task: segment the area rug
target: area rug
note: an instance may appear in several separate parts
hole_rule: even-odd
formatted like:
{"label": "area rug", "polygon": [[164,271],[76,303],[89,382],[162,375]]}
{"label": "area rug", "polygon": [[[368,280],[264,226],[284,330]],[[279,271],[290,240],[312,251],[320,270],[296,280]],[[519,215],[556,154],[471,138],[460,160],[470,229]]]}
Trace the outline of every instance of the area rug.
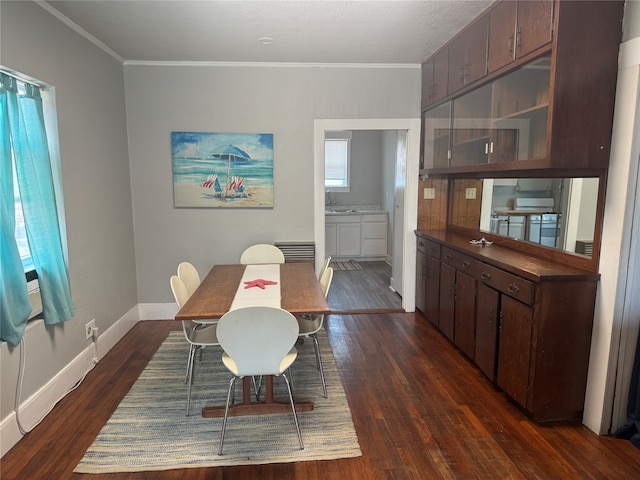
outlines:
{"label": "area rug", "polygon": [[[218,455],[219,441],[222,418],[203,418],[200,413],[203,406],[225,404],[230,375],[220,361],[221,351],[219,347],[206,347],[196,359],[190,414],[185,416],[186,390],[184,383],[188,345],[182,332],[171,332],[75,468],[76,473],[102,473],[152,471],[202,467],[277,463],[357,457],[362,455],[346,397],[326,334],[323,330],[318,334],[329,397],[324,398],[312,340],[297,346],[298,358],[292,367],[294,397],[300,400],[314,400],[315,410],[298,414],[305,449],[300,451],[292,413],[230,417],[227,424],[223,455]],[[288,400],[283,379],[275,378],[274,383],[276,399]],[[241,399],[242,389],[240,383],[236,389],[237,402]]]}
{"label": "area rug", "polygon": [[335,270],[342,271],[363,270],[362,266],[354,260],[343,262],[331,262],[331,267]]}

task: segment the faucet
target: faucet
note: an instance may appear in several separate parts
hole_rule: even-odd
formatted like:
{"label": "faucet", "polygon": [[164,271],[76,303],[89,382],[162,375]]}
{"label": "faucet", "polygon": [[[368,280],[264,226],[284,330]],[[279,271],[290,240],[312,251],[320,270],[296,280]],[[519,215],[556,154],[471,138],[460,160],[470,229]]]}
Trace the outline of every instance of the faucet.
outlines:
{"label": "faucet", "polygon": [[325,204],[328,205],[335,205],[336,203],[335,199],[332,199],[331,196],[331,191],[327,189],[325,199]]}

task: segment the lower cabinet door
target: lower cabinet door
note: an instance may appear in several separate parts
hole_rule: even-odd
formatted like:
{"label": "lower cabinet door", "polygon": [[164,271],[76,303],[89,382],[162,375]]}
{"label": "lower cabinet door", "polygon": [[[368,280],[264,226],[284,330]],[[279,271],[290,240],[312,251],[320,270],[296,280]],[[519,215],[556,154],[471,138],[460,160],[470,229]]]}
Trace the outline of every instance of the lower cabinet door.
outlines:
{"label": "lower cabinet door", "polygon": [[426,291],[424,300],[425,304],[425,309],[423,312],[427,318],[433,325],[438,326],[439,310],[440,275],[440,261],[427,255],[426,258],[425,269],[426,273],[425,286]]}
{"label": "lower cabinet door", "polygon": [[498,316],[499,309],[500,293],[478,281],[477,288],[476,321],[476,338],[474,358],[475,363],[480,369],[492,382],[495,381],[496,359],[497,354]]}
{"label": "lower cabinet door", "polygon": [[527,408],[527,396],[528,390],[531,352],[533,311],[530,307],[517,301],[506,295],[501,295],[501,324],[500,328],[497,379],[497,385],[522,406]]}
{"label": "lower cabinet door", "polygon": [[445,263],[441,263],[440,274],[440,298],[439,327],[440,331],[446,335],[450,340],[454,340],[455,291],[455,269]]}
{"label": "lower cabinet door", "polygon": [[425,297],[426,299],[426,254],[417,249],[416,256],[416,281],[415,304],[417,309],[426,314]]}
{"label": "lower cabinet door", "polygon": [[454,342],[458,348],[470,358],[474,357],[475,335],[475,278],[457,270],[456,275],[455,300],[455,311]]}

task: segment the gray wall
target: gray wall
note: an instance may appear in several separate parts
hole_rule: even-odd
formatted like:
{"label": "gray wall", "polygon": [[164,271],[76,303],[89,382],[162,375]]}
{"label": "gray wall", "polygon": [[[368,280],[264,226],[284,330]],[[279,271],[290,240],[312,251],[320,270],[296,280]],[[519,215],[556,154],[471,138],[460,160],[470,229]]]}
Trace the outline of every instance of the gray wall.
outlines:
{"label": "gray wall", "polygon": [[[2,65],[55,86],[69,258],[69,270],[72,296],[77,308],[73,319],[59,326],[45,328],[41,322],[29,327],[25,335],[26,359],[22,397],[26,399],[50,380],[91,344],[85,339],[84,324],[95,317],[99,331],[103,332],[137,304],[135,261],[124,95],[123,67],[119,62],[71,30],[40,7],[30,2],[0,2],[1,39],[0,60]],[[19,348],[11,349],[4,343],[0,348],[1,361],[0,378],[1,389],[0,418],[4,419],[13,409],[17,380]]]}
{"label": "gray wall", "polygon": [[[300,240],[314,240],[313,195],[314,183],[313,136],[315,119],[392,118],[418,118],[420,105],[420,66],[409,68],[339,67],[239,65],[183,66],[125,65],[125,85],[133,199],[137,282],[140,303],[167,303],[173,301],[167,280],[181,260],[190,260],[203,275],[215,264],[237,262],[243,249],[253,243]],[[274,133],[274,209],[175,209],[173,205],[170,135],[171,131],[238,132]],[[381,190],[380,140],[376,140],[376,164],[378,183],[374,190]],[[352,173],[352,180],[357,183],[363,174]],[[373,191],[371,198],[380,204],[379,193]]]}

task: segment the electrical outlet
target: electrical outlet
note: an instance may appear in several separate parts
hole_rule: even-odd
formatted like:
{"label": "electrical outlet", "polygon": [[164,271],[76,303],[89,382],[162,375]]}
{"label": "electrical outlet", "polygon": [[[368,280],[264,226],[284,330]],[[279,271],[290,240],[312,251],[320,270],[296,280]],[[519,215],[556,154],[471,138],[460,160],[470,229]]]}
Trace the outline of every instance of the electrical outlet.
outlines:
{"label": "electrical outlet", "polygon": [[435,188],[424,188],[423,193],[423,198],[426,199],[435,199]]}
{"label": "electrical outlet", "polygon": [[93,319],[85,325],[85,330],[86,338],[87,340],[92,339],[94,335],[95,323],[95,319]]}
{"label": "electrical outlet", "polygon": [[476,199],[476,188],[466,188],[465,195],[465,199]]}

